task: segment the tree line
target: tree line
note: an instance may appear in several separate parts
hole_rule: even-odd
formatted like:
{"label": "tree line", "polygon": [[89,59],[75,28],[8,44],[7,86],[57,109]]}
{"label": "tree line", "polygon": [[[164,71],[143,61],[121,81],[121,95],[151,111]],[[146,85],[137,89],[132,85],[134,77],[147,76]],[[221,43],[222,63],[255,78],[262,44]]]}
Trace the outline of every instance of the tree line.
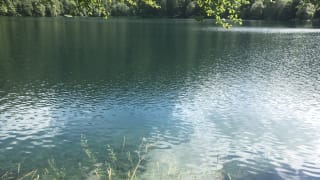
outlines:
{"label": "tree line", "polygon": [[279,20],[289,20],[293,19],[308,20],[313,19],[320,18],[320,0],[251,0],[249,5],[242,6],[241,15],[244,19],[258,19]]}
{"label": "tree line", "polygon": [[203,18],[207,16],[212,16],[223,24],[224,18],[238,21],[241,19],[257,19],[286,20],[297,19],[306,20],[320,18],[320,0],[0,0],[0,15],[11,16],[47,16],[51,17],[56,16],[93,16],[97,17],[120,16],[145,16],[166,17],[189,18],[187,17]]}

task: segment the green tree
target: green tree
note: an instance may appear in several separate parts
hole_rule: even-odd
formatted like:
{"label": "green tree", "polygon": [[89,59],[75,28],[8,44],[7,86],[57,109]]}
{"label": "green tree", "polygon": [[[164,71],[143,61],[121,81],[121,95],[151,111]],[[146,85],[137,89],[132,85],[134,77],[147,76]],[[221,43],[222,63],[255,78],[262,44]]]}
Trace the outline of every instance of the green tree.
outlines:
{"label": "green tree", "polygon": [[7,15],[8,11],[7,7],[4,1],[0,1],[0,15]]}
{"label": "green tree", "polygon": [[33,6],[33,14],[36,16],[45,16],[46,14],[46,9],[45,5],[44,5],[40,2],[42,1],[36,0],[35,1],[34,0],[32,4]]}
{"label": "green tree", "polygon": [[7,14],[11,16],[13,16],[17,14],[15,6],[13,1],[11,0],[5,0],[5,4],[6,4],[8,10]]}
{"label": "green tree", "polygon": [[187,6],[186,9],[185,13],[186,17],[192,16],[198,13],[199,12],[198,7],[196,1],[190,1]]}
{"label": "green tree", "polygon": [[21,0],[19,4],[18,3],[18,8],[21,14],[21,15],[26,16],[31,16],[33,15],[32,11],[33,13],[33,9],[32,2],[29,0]]}
{"label": "green tree", "polygon": [[305,20],[312,19],[314,15],[314,14],[316,11],[315,5],[309,2],[305,3],[306,2],[300,2],[297,8],[298,8],[297,13],[296,11],[296,16],[300,19]]}
{"label": "green tree", "polygon": [[113,5],[112,6],[111,14],[115,16],[126,16],[130,15],[130,9],[127,4],[126,4],[123,2],[118,2]]}
{"label": "green tree", "polygon": [[175,14],[177,13],[178,6],[179,4],[178,0],[167,0],[166,6],[167,14],[167,15],[172,17],[176,15]]}
{"label": "green tree", "polygon": [[63,0],[62,4],[63,6],[63,13],[66,14],[75,16],[79,14],[79,12],[76,1],[74,0]]}
{"label": "green tree", "polygon": [[197,3],[202,12],[202,16],[203,15],[211,17],[214,17],[216,21],[216,24],[221,25],[227,28],[231,27],[231,24],[224,19],[223,17],[225,17],[236,23],[242,24],[242,21],[239,15],[240,13],[240,8],[241,6],[249,3],[249,1],[247,0],[197,0]]}
{"label": "green tree", "polygon": [[252,4],[252,5],[250,9],[250,17],[254,19],[261,19],[263,18],[264,6],[263,2],[262,0],[258,0],[256,1]]}
{"label": "green tree", "polygon": [[179,17],[195,16],[203,18],[206,17],[212,17],[216,19],[216,23],[225,27],[229,27],[232,25],[225,19],[229,19],[234,22],[241,24],[241,20],[239,15],[241,6],[248,3],[248,0],[0,0],[0,15],[15,15],[17,14],[25,16],[58,16],[67,14],[85,16],[108,16],[111,12],[115,15],[161,15]]}
{"label": "green tree", "polygon": [[279,3],[279,7],[280,7],[277,13],[277,18],[280,20],[286,20],[293,19],[295,16],[295,11],[296,11],[292,0],[284,0],[286,1],[282,1]]}
{"label": "green tree", "polygon": [[41,3],[45,5],[46,9],[46,15],[53,17],[58,16],[62,14],[62,4],[60,0],[42,0]]}
{"label": "green tree", "polygon": [[264,16],[266,19],[279,20],[287,20],[295,18],[295,6],[293,1],[291,0],[274,0],[276,1],[265,0],[266,7],[265,8],[264,12]]}

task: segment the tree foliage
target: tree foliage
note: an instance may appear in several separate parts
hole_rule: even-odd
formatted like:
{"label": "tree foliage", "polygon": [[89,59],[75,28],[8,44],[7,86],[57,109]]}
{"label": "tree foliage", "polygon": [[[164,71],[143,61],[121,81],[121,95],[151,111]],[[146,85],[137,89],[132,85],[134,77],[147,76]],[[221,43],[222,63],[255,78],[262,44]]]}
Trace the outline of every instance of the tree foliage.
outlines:
{"label": "tree foliage", "polygon": [[245,0],[197,0],[198,5],[203,13],[205,15],[211,17],[212,15],[215,19],[217,24],[221,25],[227,28],[231,26],[230,23],[228,23],[224,17],[225,17],[237,23],[242,24],[241,18],[239,17],[240,11],[240,7],[245,4],[249,4],[249,1]]}
{"label": "tree foliage", "polygon": [[115,16],[126,16],[130,15],[139,16],[147,16],[184,17],[193,17],[200,20],[207,18],[214,18],[216,23],[225,27],[230,27],[232,22],[242,24],[241,19],[259,19],[288,20],[298,18],[304,20],[315,18],[320,18],[320,0],[0,0],[0,15],[14,16],[18,15],[25,16],[61,16],[65,15],[80,16],[87,16],[106,17],[110,15]]}
{"label": "tree foliage", "polygon": [[251,0],[249,5],[242,6],[241,17],[245,19],[264,19],[277,20],[281,20],[281,21],[294,19],[309,20],[313,18],[320,18],[320,13],[318,16],[318,10],[320,7],[320,0]]}
{"label": "tree foliage", "polygon": [[256,1],[252,4],[252,5],[250,9],[251,18],[254,19],[259,19],[263,18],[264,10],[264,5],[262,0],[258,0]]}
{"label": "tree foliage", "polygon": [[295,18],[295,8],[293,4],[294,2],[291,0],[281,0],[269,1],[265,0],[264,18],[268,19],[277,20],[287,20]]}
{"label": "tree foliage", "polygon": [[305,20],[313,18],[315,11],[316,13],[316,9],[315,5],[309,2],[306,3],[302,2],[301,3],[300,2],[298,6],[297,9],[298,7],[296,14],[299,19],[301,19]]}

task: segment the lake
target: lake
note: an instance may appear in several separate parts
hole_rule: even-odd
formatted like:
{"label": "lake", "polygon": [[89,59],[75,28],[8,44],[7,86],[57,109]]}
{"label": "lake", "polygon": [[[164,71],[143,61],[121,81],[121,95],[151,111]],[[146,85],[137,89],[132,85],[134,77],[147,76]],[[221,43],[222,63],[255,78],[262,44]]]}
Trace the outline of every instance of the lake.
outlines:
{"label": "lake", "polygon": [[[269,22],[245,22],[244,26],[225,29],[216,26],[210,21],[200,23],[193,20],[124,18],[106,20],[91,18],[38,18],[0,17],[0,176],[6,172],[16,172],[19,165],[22,173],[26,173],[34,169],[50,168],[53,160],[56,167],[64,169],[66,179],[97,179],[93,172],[95,168],[103,166],[111,152],[117,155],[118,164],[128,164],[127,157],[119,157],[123,152],[131,151],[133,157],[142,142],[150,145],[139,170],[138,177],[142,179],[230,179],[286,179],[320,179],[320,30],[309,24],[305,25],[288,24]],[[89,148],[96,161],[87,157]],[[118,174],[128,172],[119,167]]]}

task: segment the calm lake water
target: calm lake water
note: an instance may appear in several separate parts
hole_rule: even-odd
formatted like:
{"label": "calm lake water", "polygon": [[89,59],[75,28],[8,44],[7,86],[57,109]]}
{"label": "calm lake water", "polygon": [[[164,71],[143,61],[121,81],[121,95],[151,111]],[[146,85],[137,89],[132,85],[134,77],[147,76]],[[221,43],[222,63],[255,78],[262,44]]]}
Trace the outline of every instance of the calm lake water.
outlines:
{"label": "calm lake water", "polygon": [[80,179],[78,168],[80,163],[90,171],[89,161],[81,146],[80,138],[82,134],[86,136],[90,148],[98,159],[103,159],[106,154],[106,144],[113,146],[116,153],[120,150],[125,136],[127,149],[134,151],[143,139],[153,145],[139,175],[141,179],[215,179],[218,173],[224,177],[228,174],[234,179],[320,179],[320,30],[310,26],[297,26],[290,24],[281,24],[254,22],[228,30],[216,27],[210,22],[200,23],[190,20],[132,19],[114,19],[108,20],[80,18],[73,19],[55,18],[14,18],[0,17],[0,175],[7,171],[16,171],[19,162],[25,172],[38,168],[48,167],[48,159],[55,159],[57,166],[66,169],[68,179]]}

